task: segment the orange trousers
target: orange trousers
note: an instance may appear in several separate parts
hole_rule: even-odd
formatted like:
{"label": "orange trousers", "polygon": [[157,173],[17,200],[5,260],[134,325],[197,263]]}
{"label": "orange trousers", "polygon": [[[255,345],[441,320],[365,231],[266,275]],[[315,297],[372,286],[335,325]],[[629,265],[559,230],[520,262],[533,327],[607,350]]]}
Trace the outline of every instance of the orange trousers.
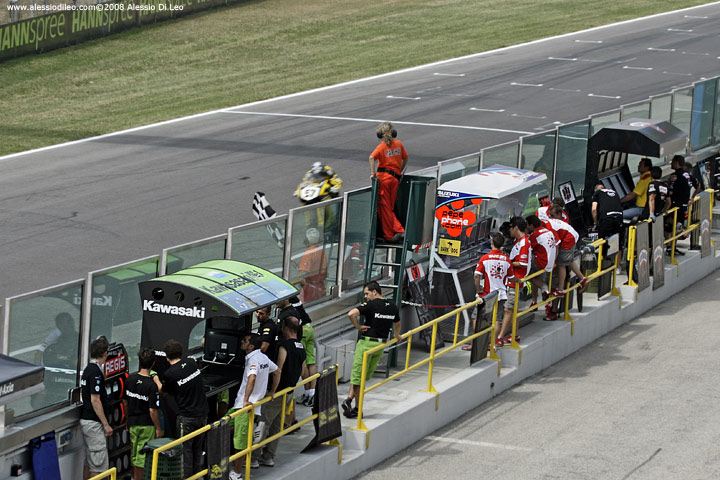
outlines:
{"label": "orange trousers", "polygon": [[390,240],[396,233],[404,233],[405,231],[402,225],[394,213],[394,208],[397,198],[399,183],[398,179],[387,173],[380,171],[377,175],[379,182],[378,214],[381,224],[383,236],[386,240]]}

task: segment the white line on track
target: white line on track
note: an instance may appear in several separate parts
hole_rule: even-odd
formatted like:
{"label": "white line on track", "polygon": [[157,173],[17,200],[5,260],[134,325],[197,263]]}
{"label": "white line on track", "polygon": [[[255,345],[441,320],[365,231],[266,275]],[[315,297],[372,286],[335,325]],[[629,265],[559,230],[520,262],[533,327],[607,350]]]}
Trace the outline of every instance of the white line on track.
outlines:
{"label": "white line on track", "polygon": [[[225,109],[218,112],[220,113],[237,114],[246,115],[269,116],[329,120],[336,120],[375,123],[380,123],[388,120],[345,117],[326,116],[316,115],[294,114],[280,113],[258,112],[237,111]],[[460,125],[412,122],[392,120],[392,123],[400,125],[420,126],[463,129],[471,130],[488,131],[506,133],[513,133],[525,135],[532,132],[481,127]]]}
{"label": "white line on track", "polygon": [[[79,144],[119,135],[125,134],[184,121],[218,113],[223,113],[229,108],[244,108],[311,94],[344,87],[355,84],[435,67],[461,61],[478,58],[516,49],[544,43],[548,41],[572,37],[623,25],[630,25],[635,23],[663,17],[710,6],[720,4],[720,0],[706,4],[660,13],[599,26],[579,31],[567,33],[492,50],[426,64],[353,80],[341,83],[267,99],[182,117],[105,134],[11,154],[0,157],[0,161],[57,148]],[[604,43],[600,40],[576,40],[577,43]]]}
{"label": "white line on track", "polygon": [[515,451],[521,451],[528,452],[533,451],[533,449],[515,446],[513,445],[508,445],[486,442],[481,442],[469,440],[449,438],[447,437],[427,436],[423,439],[439,442],[459,444],[469,445],[483,447]]}
{"label": "white line on track", "polygon": [[459,77],[463,77],[466,75],[464,74],[457,74],[443,73],[439,73],[435,72],[437,73],[433,73],[433,75],[438,76],[444,76]]}
{"label": "white line on track", "polygon": [[387,95],[386,98],[391,99],[411,100],[414,101],[419,100],[423,97],[409,97],[397,96]]}
{"label": "white line on track", "polygon": [[707,19],[710,17],[706,16],[700,16],[684,15],[684,18],[697,19]]}
{"label": "white line on track", "polygon": [[496,113],[500,113],[505,111],[505,109],[487,109],[472,107],[470,107],[469,110],[473,111],[492,112]]}
{"label": "white line on track", "polygon": [[649,71],[654,69],[651,67],[638,67],[626,66],[621,67],[624,69],[638,70],[642,70]]}
{"label": "white line on track", "polygon": [[510,86],[511,85],[516,86],[535,87],[541,87],[544,85],[542,84],[533,84],[521,83],[511,82]]}
{"label": "white line on track", "polygon": [[686,33],[690,33],[694,31],[691,29],[682,29],[668,28],[667,31],[673,32]]}
{"label": "white line on track", "polygon": [[619,99],[622,97],[620,96],[609,96],[596,94],[590,93],[586,96],[591,97],[599,98],[614,99]]}
{"label": "white line on track", "polygon": [[548,60],[566,61],[570,61],[574,62],[578,60],[577,58],[571,58],[553,57],[548,57]]}
{"label": "white line on track", "polygon": [[553,91],[568,92],[572,92],[577,93],[582,91],[579,89],[571,89],[555,88],[551,87],[547,90]]}
{"label": "white line on track", "polygon": [[704,56],[708,56],[711,54],[707,53],[686,52],[684,51],[680,53],[687,55]]}
{"label": "white line on track", "polygon": [[544,116],[533,116],[517,114],[511,114],[512,117],[522,118],[541,119],[545,119],[548,117]]}
{"label": "white line on track", "polygon": [[690,73],[683,73],[673,72],[663,71],[662,74],[672,75],[681,76],[691,76],[694,74]]}
{"label": "white line on track", "polygon": [[672,49],[657,48],[649,47],[648,50],[651,51],[670,52],[674,52],[677,50],[675,49],[670,48]]}

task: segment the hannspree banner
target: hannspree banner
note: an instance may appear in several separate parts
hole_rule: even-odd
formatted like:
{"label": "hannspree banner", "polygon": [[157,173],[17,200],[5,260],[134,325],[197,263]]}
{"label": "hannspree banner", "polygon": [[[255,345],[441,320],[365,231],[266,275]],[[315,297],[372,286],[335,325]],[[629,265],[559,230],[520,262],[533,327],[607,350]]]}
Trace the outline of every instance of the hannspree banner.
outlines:
{"label": "hannspree banner", "polygon": [[70,2],[61,4],[47,5],[41,4],[7,6],[19,10],[22,17],[31,13],[36,16],[10,24],[0,25],[0,60],[11,58],[31,53],[37,53],[62,47],[122,31],[130,28],[160,21],[222,5],[239,2],[243,0],[121,0],[88,5],[74,5]]}

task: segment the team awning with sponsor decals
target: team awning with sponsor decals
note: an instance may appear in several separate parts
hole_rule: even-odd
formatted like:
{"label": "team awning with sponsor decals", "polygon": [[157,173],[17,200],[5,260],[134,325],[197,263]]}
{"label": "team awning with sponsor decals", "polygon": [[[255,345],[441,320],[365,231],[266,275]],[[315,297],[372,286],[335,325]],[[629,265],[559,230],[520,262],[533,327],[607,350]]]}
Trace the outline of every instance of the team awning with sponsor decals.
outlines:
{"label": "team awning with sponsor decals", "polygon": [[296,295],[298,291],[291,283],[264,269],[247,263],[231,260],[212,260],[139,284],[143,313],[143,332],[141,345],[160,348],[167,339],[173,338],[187,345],[184,340],[189,339],[190,332],[197,324],[211,317],[237,317],[249,316],[257,309]]}
{"label": "team awning with sponsor decals", "polygon": [[438,187],[436,209],[446,204],[460,200],[485,199],[497,199],[505,197],[536,184],[541,183],[547,179],[546,175],[542,173],[499,165],[494,165],[477,172],[445,183]]}

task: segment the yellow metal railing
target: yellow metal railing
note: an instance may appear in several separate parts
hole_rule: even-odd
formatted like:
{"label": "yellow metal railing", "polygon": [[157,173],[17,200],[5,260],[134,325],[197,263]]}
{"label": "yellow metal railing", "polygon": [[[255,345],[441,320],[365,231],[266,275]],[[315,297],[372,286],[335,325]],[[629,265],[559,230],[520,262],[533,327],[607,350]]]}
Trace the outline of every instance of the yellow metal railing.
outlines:
{"label": "yellow metal railing", "polygon": [[[250,453],[287,434],[318,418],[318,414],[314,414],[286,428],[285,422],[287,395],[296,389],[319,378],[322,373],[318,373],[303,380],[296,385],[279,391],[273,396],[267,396],[255,403],[231,413],[227,417],[234,418],[241,414],[250,413],[249,425],[252,427],[248,429],[247,447],[229,457],[229,468],[232,468],[233,461],[245,455],[246,457],[244,479],[250,479],[251,458]],[[256,444],[252,444],[254,428],[255,408],[281,396],[283,397],[281,416],[281,430],[276,434],[267,438]],[[151,480],[157,480],[158,461],[160,453],[175,447],[210,430],[213,425],[210,424],[154,450],[152,458]],[[188,480],[196,480],[208,474],[208,470],[204,469],[185,479]],[[338,442],[327,442],[331,444],[341,448]],[[342,454],[340,449],[339,456],[341,462]],[[338,378],[336,369],[336,383]]]}
{"label": "yellow metal railing", "polygon": [[116,480],[117,476],[117,471],[116,467],[112,467],[104,472],[90,478],[88,479],[91,480],[101,480],[105,478],[109,478],[112,480]]}
{"label": "yellow metal railing", "polygon": [[[400,341],[407,339],[407,350],[404,368],[390,376],[366,388],[366,378],[369,356],[399,342],[396,338],[367,350],[363,354],[361,381],[358,399],[358,414],[357,425],[355,429],[366,432],[366,447],[369,447],[369,430],[363,422],[363,406],[365,394],[401,376],[427,364],[429,365],[428,372],[427,388],[425,392],[434,394],[436,398],[436,411],[439,407],[439,394],[432,384],[434,363],[436,359],[465,344],[473,341],[477,338],[488,333],[491,333],[490,350],[490,359],[498,361],[498,374],[500,376],[501,362],[495,351],[494,342],[498,304],[497,297],[495,298],[492,314],[492,321],[490,326],[465,338],[458,342],[458,334],[460,315],[463,311],[474,307],[479,304],[483,303],[483,299],[477,299],[429,322],[406,332],[400,335]],[[410,365],[410,355],[413,335],[429,328],[432,330],[430,353],[428,357]],[[435,347],[439,323],[455,315],[455,324],[453,341],[452,345],[436,352]]]}

